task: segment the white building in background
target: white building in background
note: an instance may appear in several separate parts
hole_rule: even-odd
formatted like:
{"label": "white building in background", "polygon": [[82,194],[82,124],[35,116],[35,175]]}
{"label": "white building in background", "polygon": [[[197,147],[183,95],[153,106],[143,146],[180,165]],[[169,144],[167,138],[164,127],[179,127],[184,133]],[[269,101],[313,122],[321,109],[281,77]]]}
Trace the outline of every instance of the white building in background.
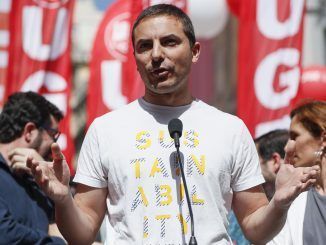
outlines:
{"label": "white building in background", "polygon": [[98,26],[101,21],[104,14],[104,11],[99,10],[95,5],[95,1],[104,1],[102,0],[76,0],[75,5],[74,19],[73,22],[72,38],[73,46],[72,44],[73,51],[72,55],[73,61],[79,63],[88,62],[90,53],[97,30]]}
{"label": "white building in background", "polygon": [[305,20],[304,25],[303,60],[303,68],[312,65],[326,65],[326,0],[306,0],[306,7],[307,7]]}

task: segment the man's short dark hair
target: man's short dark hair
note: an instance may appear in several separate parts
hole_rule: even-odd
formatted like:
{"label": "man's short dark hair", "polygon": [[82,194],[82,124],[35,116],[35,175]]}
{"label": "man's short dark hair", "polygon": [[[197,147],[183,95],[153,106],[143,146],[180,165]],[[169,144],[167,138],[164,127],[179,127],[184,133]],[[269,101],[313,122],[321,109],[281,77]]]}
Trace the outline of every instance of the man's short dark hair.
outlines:
{"label": "man's short dark hair", "polygon": [[62,112],[53,104],[48,101],[42,96],[34,92],[18,92],[11,95],[6,102],[0,115],[0,143],[8,143],[18,138],[22,135],[25,126],[29,121],[35,124],[37,128],[45,125],[49,125],[51,121],[50,116],[53,116],[55,120],[59,122],[63,117]]}
{"label": "man's short dark hair", "polygon": [[194,29],[193,25],[188,15],[183,12],[182,10],[177,7],[173,5],[167,4],[158,4],[149,7],[142,11],[140,14],[137,18],[133,26],[132,31],[132,39],[133,47],[135,47],[135,42],[134,33],[135,29],[144,19],[152,17],[163,16],[172,16],[176,18],[182,23],[184,32],[188,39],[191,47],[195,44],[196,40]]}
{"label": "man's short dark hair", "polygon": [[279,130],[274,130],[267,133],[255,139],[255,141],[258,153],[263,160],[266,161],[271,159],[274,152],[278,153],[283,159],[285,156],[285,152],[284,148],[289,138],[289,135],[288,130],[282,129],[277,129]]}

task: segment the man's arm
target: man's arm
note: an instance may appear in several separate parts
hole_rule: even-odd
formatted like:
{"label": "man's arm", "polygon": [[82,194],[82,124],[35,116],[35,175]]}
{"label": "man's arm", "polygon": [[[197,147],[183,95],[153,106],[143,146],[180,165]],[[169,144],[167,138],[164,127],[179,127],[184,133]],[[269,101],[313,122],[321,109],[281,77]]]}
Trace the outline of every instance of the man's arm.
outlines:
{"label": "man's arm", "polygon": [[70,174],[68,165],[57,143],[54,143],[51,148],[53,158],[53,162],[43,162],[37,161],[30,157],[27,160],[27,165],[30,169],[36,181],[46,194],[55,202],[56,222],[60,231],[69,244],[90,244],[94,239],[105,214],[106,208],[106,198],[108,193],[106,188],[94,188],[79,184],[77,187],[75,198],[72,197],[69,187]]}
{"label": "man's arm", "polygon": [[20,223],[15,220],[6,204],[4,200],[0,198],[0,238],[1,244],[14,244],[12,243],[21,244],[66,244],[61,238],[57,237],[49,236],[45,231],[34,229],[26,225]]}
{"label": "man's arm", "polygon": [[300,168],[295,168],[289,164],[282,164],[276,179],[276,192],[269,204],[261,186],[257,186],[244,191],[235,192],[233,198],[232,206],[244,233],[249,240],[256,244],[264,244],[273,238],[282,228],[286,220],[287,211],[293,201],[301,192],[305,191],[316,182],[316,179],[319,174],[319,166]]}
{"label": "man's arm", "polygon": [[273,205],[273,201],[272,199],[270,205],[263,190],[262,186],[257,186],[247,190],[239,192],[235,192],[233,198],[233,203],[232,207],[237,217],[239,223],[247,239],[256,244],[264,244],[275,236],[283,226],[286,219],[287,209],[283,210],[278,209]]}
{"label": "man's arm", "polygon": [[[43,157],[34,149],[30,148],[26,148],[18,147],[12,150],[8,153],[9,165],[11,169],[15,174],[20,175],[27,174],[31,175],[31,170],[26,165],[26,161],[28,157],[29,156],[38,161],[44,161]],[[51,236],[55,236],[64,239],[57,226],[56,223],[53,223],[49,225],[49,229],[48,234]],[[53,215],[54,213],[54,207],[53,209]]]}
{"label": "man's arm", "polygon": [[66,201],[60,203],[56,203],[56,222],[60,231],[69,244],[90,244],[94,241],[106,211],[106,206],[107,188],[95,188],[80,184],[78,184],[76,188],[76,193],[74,197],[69,196]]}
{"label": "man's arm", "polygon": [[64,240],[65,240],[58,228],[56,223],[51,223],[53,224],[49,224],[48,233],[50,236],[54,236],[62,238]]}

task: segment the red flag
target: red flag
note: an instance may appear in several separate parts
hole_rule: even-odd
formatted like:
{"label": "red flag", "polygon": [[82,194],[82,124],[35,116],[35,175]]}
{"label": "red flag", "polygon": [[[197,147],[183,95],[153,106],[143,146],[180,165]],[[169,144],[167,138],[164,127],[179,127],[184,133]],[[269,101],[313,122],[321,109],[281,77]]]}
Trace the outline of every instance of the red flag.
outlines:
{"label": "red flag", "polygon": [[1,0],[0,7],[0,112],[3,105],[5,93],[6,83],[7,72],[9,56],[9,41],[10,43],[9,36],[9,17],[11,9],[11,0]]}
{"label": "red flag", "polygon": [[291,104],[297,93],[300,79],[304,8],[305,0],[249,0],[245,1],[235,0],[228,0],[231,10],[238,15],[239,21],[239,41],[238,70],[238,114],[244,121],[253,135],[255,137],[276,128],[283,128],[289,126],[289,121],[288,114],[291,108]]}
{"label": "red flag", "polygon": [[74,145],[70,133],[70,125],[71,111],[69,105],[72,69],[70,60],[71,46],[70,38],[71,36],[72,16],[74,0],[22,0],[20,1],[12,1],[12,9],[10,17],[10,40],[9,53],[8,82],[6,88],[6,96],[16,91],[33,91],[38,92],[50,101],[58,106],[65,116],[63,120],[60,124],[61,135],[58,142],[62,148],[73,174],[72,158],[74,151]]}
{"label": "red flag", "polygon": [[141,86],[135,86],[134,80],[126,81],[126,77],[122,75],[122,67],[124,63],[128,62],[128,48],[130,28],[130,9],[132,5],[132,1],[126,0],[118,0],[108,8],[98,30],[93,46],[92,55],[90,65],[90,77],[87,101],[87,126],[97,117],[107,112],[118,108],[141,96],[143,90]]}
{"label": "red flag", "polygon": [[326,66],[318,65],[313,65],[315,66],[310,66],[302,68],[302,74],[300,84],[300,88],[299,90],[294,104],[300,103],[300,100],[304,100],[308,99],[326,101]]}
{"label": "red flag", "polygon": [[128,43],[127,62],[124,62],[122,68],[122,75],[123,79],[126,84],[126,88],[130,88],[130,96],[136,99],[138,97],[142,95],[143,93],[143,89],[144,87],[140,76],[138,72],[136,67],[136,63],[134,58],[132,42],[131,38],[132,32],[132,28],[133,24],[137,18],[137,17],[142,10],[149,6],[149,0],[134,0],[130,5],[130,15],[129,19],[130,25],[129,35],[130,37],[128,41]]}

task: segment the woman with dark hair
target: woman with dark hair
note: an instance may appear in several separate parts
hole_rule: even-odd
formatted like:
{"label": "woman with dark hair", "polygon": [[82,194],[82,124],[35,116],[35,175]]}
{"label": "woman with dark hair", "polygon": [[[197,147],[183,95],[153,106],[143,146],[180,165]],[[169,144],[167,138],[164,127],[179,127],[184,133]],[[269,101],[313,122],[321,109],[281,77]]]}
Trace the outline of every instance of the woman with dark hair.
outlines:
{"label": "woman with dark hair", "polygon": [[[306,167],[316,165],[320,165],[320,175],[315,184],[306,192],[301,193],[292,204],[288,212],[287,220],[285,225],[281,232],[268,244],[312,244],[317,245],[325,244],[326,238],[326,153],[326,102],[322,101],[313,101],[300,105],[291,112],[290,138],[285,148],[288,158],[289,163],[296,167]],[[301,178],[305,178],[304,174]]]}

